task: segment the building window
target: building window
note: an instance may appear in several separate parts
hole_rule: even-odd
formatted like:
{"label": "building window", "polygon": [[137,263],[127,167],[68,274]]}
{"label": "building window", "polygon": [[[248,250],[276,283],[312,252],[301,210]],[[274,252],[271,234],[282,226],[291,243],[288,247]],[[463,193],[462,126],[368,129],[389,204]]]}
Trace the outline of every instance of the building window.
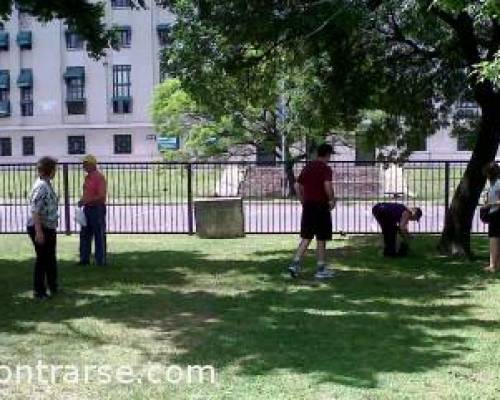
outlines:
{"label": "building window", "polygon": [[10,89],[5,88],[1,88],[0,91],[0,101],[2,102],[9,101],[10,99]]}
{"label": "building window", "polygon": [[12,147],[11,138],[0,138],[0,156],[12,156]]}
{"label": "building window", "polygon": [[114,65],[113,68],[113,95],[115,98],[120,97],[131,97],[131,65]]}
{"label": "building window", "polygon": [[124,47],[126,48],[131,46],[132,35],[132,31],[130,26],[124,26],[117,28],[115,32],[116,43],[119,48],[123,48]]}
{"label": "building window", "polygon": [[7,51],[9,50],[9,33],[4,31],[3,29],[0,29],[0,50]]}
{"label": "building window", "polygon": [[85,71],[84,67],[67,67],[64,77],[66,84],[66,99],[67,111],[69,115],[77,115],[86,113],[85,88]]}
{"label": "building window", "polygon": [[85,154],[86,150],[85,149],[85,136],[68,136],[68,154],[72,155]]}
{"label": "building window", "polygon": [[84,41],[82,37],[78,34],[76,32],[70,31],[66,31],[65,35],[66,39],[66,48],[69,50],[82,50],[84,46]]}
{"label": "building window", "polygon": [[30,31],[20,31],[17,36],[17,42],[21,50],[30,50],[32,47],[32,32]]}
{"label": "building window", "polygon": [[80,101],[85,99],[85,83],[83,78],[79,77],[75,77],[67,80],[67,101]]}
{"label": "building window", "polygon": [[131,8],[131,1],[129,0],[111,0],[111,4],[113,8]]}
{"label": "building window", "polygon": [[31,69],[21,69],[20,75],[17,80],[17,85],[20,90],[20,107],[22,116],[33,116],[33,75]]}
{"label": "building window", "polygon": [[159,24],[157,27],[157,31],[159,43],[162,46],[166,46],[170,44],[171,44],[171,29],[169,24]]}
{"label": "building window", "polygon": [[24,116],[33,116],[33,91],[32,87],[22,87],[24,88],[20,88],[21,100],[21,115]]}
{"label": "building window", "polygon": [[10,103],[9,96],[10,98],[10,93],[9,89],[0,89],[0,117],[6,117],[10,116]]}
{"label": "building window", "polygon": [[131,65],[115,65],[113,68],[113,112],[117,114],[124,114],[132,112],[131,83]]}
{"label": "building window", "polygon": [[23,156],[32,156],[35,154],[34,151],[34,137],[23,137],[22,140],[22,146]]}
{"label": "building window", "polygon": [[132,152],[132,139],[131,135],[128,135],[124,134],[122,135],[114,135],[114,153],[117,154],[131,154]]}
{"label": "building window", "polygon": [[0,117],[6,117],[10,116],[10,74],[8,70],[1,70],[0,73]]}

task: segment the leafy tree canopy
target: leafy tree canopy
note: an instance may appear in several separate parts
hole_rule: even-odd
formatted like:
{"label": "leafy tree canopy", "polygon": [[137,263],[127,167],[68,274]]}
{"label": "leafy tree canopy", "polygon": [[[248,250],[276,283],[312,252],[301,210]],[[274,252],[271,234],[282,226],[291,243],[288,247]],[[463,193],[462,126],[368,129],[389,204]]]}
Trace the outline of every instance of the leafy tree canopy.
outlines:
{"label": "leafy tree canopy", "polygon": [[[500,42],[497,1],[431,0],[381,1],[313,0],[309,1],[207,0],[174,0],[166,2],[180,18],[175,31],[177,43],[166,53],[167,70],[181,78],[189,91],[208,98],[214,93],[202,93],[207,65],[244,81],[243,73],[278,59],[288,66],[309,64],[314,77],[321,83],[324,90],[318,98],[317,111],[334,126],[342,126],[349,130],[358,125],[365,117],[363,110],[382,110],[395,126],[402,123],[404,141],[411,142],[434,131],[439,126],[447,123],[451,106],[462,97],[475,97],[471,91],[474,68],[482,62],[493,59]],[[254,88],[250,88],[249,95],[260,93]],[[287,53],[285,60],[279,55]]]}

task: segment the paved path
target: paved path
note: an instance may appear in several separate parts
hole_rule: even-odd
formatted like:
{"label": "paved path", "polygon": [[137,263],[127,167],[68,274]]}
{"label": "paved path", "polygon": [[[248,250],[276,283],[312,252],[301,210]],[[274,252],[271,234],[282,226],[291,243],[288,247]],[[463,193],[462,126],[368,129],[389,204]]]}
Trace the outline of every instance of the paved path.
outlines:
{"label": "paved path", "polygon": [[[141,205],[109,205],[107,219],[109,233],[188,233],[188,208],[186,203],[174,205],[145,204]],[[245,223],[246,233],[291,233],[298,232],[300,228],[300,206],[294,202],[262,202],[244,201]],[[379,231],[377,225],[371,214],[372,203],[359,203],[354,204],[339,203],[333,214],[333,232],[358,233],[367,233]],[[27,206],[18,205],[14,206],[1,205],[0,210],[0,233],[17,233],[24,232],[28,213]],[[423,211],[423,217],[419,224],[413,223],[410,229],[414,232],[424,232],[439,233],[443,227],[445,208],[441,205],[426,204],[421,206]],[[476,215],[473,227],[475,232],[484,232],[485,228]],[[73,219],[74,207],[70,211],[71,230],[77,231],[77,226]],[[65,215],[62,206],[60,210],[61,220],[61,230],[63,230]]]}

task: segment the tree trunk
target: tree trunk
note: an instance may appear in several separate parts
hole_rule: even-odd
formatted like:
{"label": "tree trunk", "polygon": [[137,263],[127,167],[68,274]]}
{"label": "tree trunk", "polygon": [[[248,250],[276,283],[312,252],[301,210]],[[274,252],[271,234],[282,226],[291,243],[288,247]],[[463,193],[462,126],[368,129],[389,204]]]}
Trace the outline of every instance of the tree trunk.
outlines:
{"label": "tree trunk", "polygon": [[446,213],[445,222],[439,245],[440,251],[447,254],[462,256],[471,256],[470,236],[473,218],[483,189],[486,181],[484,174],[484,167],[495,159],[498,150],[500,133],[500,95],[491,93],[486,101],[482,100],[482,116],[478,135],[471,158],[455,192],[450,206]]}
{"label": "tree trunk", "polygon": [[306,137],[306,161],[312,160],[314,155],[315,149],[316,151],[317,144],[316,140],[314,138]]}
{"label": "tree trunk", "polygon": [[288,197],[294,197],[296,196],[295,183],[295,174],[294,170],[295,160],[291,159],[287,159],[286,163],[285,164],[285,169],[287,181],[288,189]]}

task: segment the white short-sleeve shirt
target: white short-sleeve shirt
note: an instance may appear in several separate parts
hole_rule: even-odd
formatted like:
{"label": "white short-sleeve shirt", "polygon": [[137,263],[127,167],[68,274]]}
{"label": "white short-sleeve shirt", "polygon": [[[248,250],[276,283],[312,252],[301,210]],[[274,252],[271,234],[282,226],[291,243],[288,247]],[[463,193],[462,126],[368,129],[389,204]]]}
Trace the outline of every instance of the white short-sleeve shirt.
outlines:
{"label": "white short-sleeve shirt", "polygon": [[[500,179],[497,179],[493,185],[490,188],[488,192],[488,203],[494,203],[500,200]],[[499,210],[500,206],[494,206],[492,207],[491,207],[489,212],[491,213],[495,212]]]}

